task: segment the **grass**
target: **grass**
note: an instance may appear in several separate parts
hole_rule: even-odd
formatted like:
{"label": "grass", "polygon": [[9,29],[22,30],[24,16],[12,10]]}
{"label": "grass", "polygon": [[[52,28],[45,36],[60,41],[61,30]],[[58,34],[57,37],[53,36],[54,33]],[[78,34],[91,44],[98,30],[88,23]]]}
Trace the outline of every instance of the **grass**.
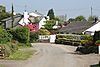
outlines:
{"label": "grass", "polygon": [[22,48],[20,49],[14,53],[13,53],[8,57],[4,59],[8,60],[26,60],[32,56],[36,51],[36,50],[29,48]]}
{"label": "grass", "polygon": [[4,66],[0,64],[0,67],[4,67]]}

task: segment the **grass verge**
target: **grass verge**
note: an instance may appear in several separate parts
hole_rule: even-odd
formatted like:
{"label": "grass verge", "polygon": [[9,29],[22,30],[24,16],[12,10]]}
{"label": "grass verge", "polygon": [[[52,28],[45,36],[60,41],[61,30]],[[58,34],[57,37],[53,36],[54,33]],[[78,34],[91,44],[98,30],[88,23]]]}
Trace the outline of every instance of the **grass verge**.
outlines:
{"label": "grass verge", "polygon": [[8,60],[26,60],[32,56],[36,51],[36,50],[29,48],[23,48],[25,49],[20,49],[14,53],[13,53],[8,57],[4,59]]}
{"label": "grass verge", "polygon": [[4,67],[1,63],[0,66],[0,67]]}

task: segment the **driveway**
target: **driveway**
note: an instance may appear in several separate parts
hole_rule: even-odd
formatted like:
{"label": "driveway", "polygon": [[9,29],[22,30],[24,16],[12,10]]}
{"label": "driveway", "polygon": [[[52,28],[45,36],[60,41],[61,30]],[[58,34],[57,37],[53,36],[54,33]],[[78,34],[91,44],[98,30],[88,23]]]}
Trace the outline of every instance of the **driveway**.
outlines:
{"label": "driveway", "polygon": [[74,52],[76,48],[77,47],[70,46],[60,45],[45,43],[33,43],[33,48],[37,49],[38,50],[37,54],[33,55],[32,58],[31,58],[27,60],[23,61],[19,60],[21,61],[6,60],[0,60],[0,64],[2,64],[6,66],[7,67],[90,67],[90,65],[93,65],[98,64],[99,60],[100,62],[100,55],[96,54],[81,55],[77,54]]}

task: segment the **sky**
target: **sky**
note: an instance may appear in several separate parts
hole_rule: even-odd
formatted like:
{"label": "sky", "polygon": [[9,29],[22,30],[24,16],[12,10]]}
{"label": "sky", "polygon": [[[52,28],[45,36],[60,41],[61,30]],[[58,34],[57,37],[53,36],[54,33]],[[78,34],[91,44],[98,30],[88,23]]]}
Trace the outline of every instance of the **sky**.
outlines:
{"label": "sky", "polygon": [[68,18],[73,18],[77,16],[82,15],[86,17],[90,16],[91,14],[91,5],[93,9],[92,11],[94,16],[95,15],[99,17],[100,15],[100,0],[0,0],[0,3],[1,5],[5,5],[7,10],[7,11],[11,11],[11,7],[13,2],[15,12],[19,13],[23,13],[25,9],[26,10],[29,12],[35,11],[36,10],[42,14],[47,15],[48,10],[52,8],[53,8],[54,12],[56,16],[63,15],[65,15],[66,14]]}

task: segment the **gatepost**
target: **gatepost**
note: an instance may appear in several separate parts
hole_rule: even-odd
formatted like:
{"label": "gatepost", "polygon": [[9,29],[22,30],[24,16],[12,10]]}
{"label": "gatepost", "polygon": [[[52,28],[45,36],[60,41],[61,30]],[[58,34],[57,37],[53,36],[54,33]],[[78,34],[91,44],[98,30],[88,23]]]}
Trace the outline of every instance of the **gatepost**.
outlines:
{"label": "gatepost", "polygon": [[55,43],[56,35],[50,35],[50,43]]}

